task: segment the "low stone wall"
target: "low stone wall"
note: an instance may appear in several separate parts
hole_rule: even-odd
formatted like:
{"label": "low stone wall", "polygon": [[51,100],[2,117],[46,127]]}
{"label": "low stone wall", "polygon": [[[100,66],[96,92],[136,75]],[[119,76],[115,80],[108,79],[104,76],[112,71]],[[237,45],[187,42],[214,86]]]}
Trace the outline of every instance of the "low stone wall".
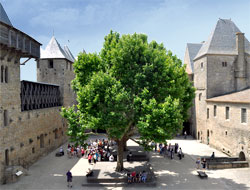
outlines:
{"label": "low stone wall", "polygon": [[246,161],[233,161],[231,162],[208,162],[207,164],[207,168],[210,169],[221,169],[236,168],[240,168],[249,167],[249,163]]}

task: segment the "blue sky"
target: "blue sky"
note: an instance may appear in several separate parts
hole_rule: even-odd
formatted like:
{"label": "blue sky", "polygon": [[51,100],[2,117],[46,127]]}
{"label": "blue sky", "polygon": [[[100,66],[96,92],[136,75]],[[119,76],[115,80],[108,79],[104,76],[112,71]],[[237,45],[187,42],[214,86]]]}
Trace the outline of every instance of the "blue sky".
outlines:
{"label": "blue sky", "polygon": [[[206,40],[216,24],[218,18],[231,18],[250,41],[250,0],[0,0],[12,23],[15,27],[31,36],[44,45],[41,47],[44,49],[48,43],[54,32],[55,36],[61,45],[68,45],[74,56],[84,49],[87,52],[99,52],[102,47],[104,36],[108,34],[111,29],[122,34],[133,33],[143,33],[147,34],[150,41],[155,40],[160,43],[162,42],[166,48],[170,50],[183,60],[186,46],[188,42],[198,43]],[[36,80],[36,66],[34,61],[30,61],[26,65],[21,67],[21,80]]]}

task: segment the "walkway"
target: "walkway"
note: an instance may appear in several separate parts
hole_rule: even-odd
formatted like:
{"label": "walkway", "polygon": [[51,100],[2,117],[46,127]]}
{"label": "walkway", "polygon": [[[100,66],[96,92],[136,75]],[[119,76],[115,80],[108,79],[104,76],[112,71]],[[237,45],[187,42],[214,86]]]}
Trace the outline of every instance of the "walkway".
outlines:
{"label": "walkway", "polygon": [[[151,153],[151,163],[157,177],[157,185],[154,189],[212,189],[230,189],[234,190],[245,189],[250,189],[250,168],[217,170],[211,170],[207,171],[208,179],[200,179],[197,175],[195,161],[198,156],[210,156],[214,150],[216,156],[225,156],[224,154],[206,145],[202,144],[195,140],[189,139],[176,139],[171,141],[171,144],[178,142],[185,155],[185,159],[179,160],[176,155],[173,160],[164,157],[154,152]],[[25,189],[33,190],[58,189],[63,190],[67,188],[65,173],[70,169],[73,174],[73,189],[86,189],[90,190],[103,189],[139,189],[134,187],[116,188],[81,187],[81,185],[85,177],[85,173],[89,166],[86,159],[82,159],[74,158],[70,159],[66,156],[60,157],[55,157],[55,151],[47,156],[42,158],[36,163],[30,167],[28,176],[23,176],[17,183],[4,185],[0,186],[0,190],[27,190]],[[153,189],[151,188],[147,188],[143,187],[143,189]],[[64,145],[64,149],[66,149],[66,145]],[[133,143],[132,140],[129,144]]]}

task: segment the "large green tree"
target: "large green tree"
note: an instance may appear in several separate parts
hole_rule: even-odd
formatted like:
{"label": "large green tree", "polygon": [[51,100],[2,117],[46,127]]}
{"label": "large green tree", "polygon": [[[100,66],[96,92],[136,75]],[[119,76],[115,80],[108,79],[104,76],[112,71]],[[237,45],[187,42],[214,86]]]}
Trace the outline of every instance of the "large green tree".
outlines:
{"label": "large green tree", "polygon": [[74,64],[74,71],[76,76],[72,83],[73,87],[77,94],[78,105],[72,107],[67,109],[62,108],[62,115],[67,119],[69,124],[68,131],[71,140],[82,145],[87,138],[86,129],[102,129],[106,130],[108,137],[116,141],[118,146],[117,171],[123,170],[123,148],[127,140],[137,133],[140,133],[140,141],[142,145],[146,147],[151,142],[163,142],[173,137],[182,127],[182,123],[187,117],[187,111],[194,96],[194,90],[189,80],[181,61],[169,51],[164,48],[163,44],[158,44],[154,41],[148,43],[147,36],[143,34],[123,35],[112,31],[106,36],[102,51],[98,54],[90,54],[80,53],[77,60]]}

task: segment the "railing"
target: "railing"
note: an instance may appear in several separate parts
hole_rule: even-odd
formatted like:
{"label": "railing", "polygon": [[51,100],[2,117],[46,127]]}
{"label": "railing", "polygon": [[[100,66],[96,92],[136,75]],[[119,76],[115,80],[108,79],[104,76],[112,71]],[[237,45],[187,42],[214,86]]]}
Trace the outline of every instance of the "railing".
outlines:
{"label": "railing", "polygon": [[60,99],[60,93],[59,86],[50,84],[39,83],[35,82],[25,81],[21,81],[21,111],[26,111],[30,110],[46,108],[60,106],[62,105]]}

